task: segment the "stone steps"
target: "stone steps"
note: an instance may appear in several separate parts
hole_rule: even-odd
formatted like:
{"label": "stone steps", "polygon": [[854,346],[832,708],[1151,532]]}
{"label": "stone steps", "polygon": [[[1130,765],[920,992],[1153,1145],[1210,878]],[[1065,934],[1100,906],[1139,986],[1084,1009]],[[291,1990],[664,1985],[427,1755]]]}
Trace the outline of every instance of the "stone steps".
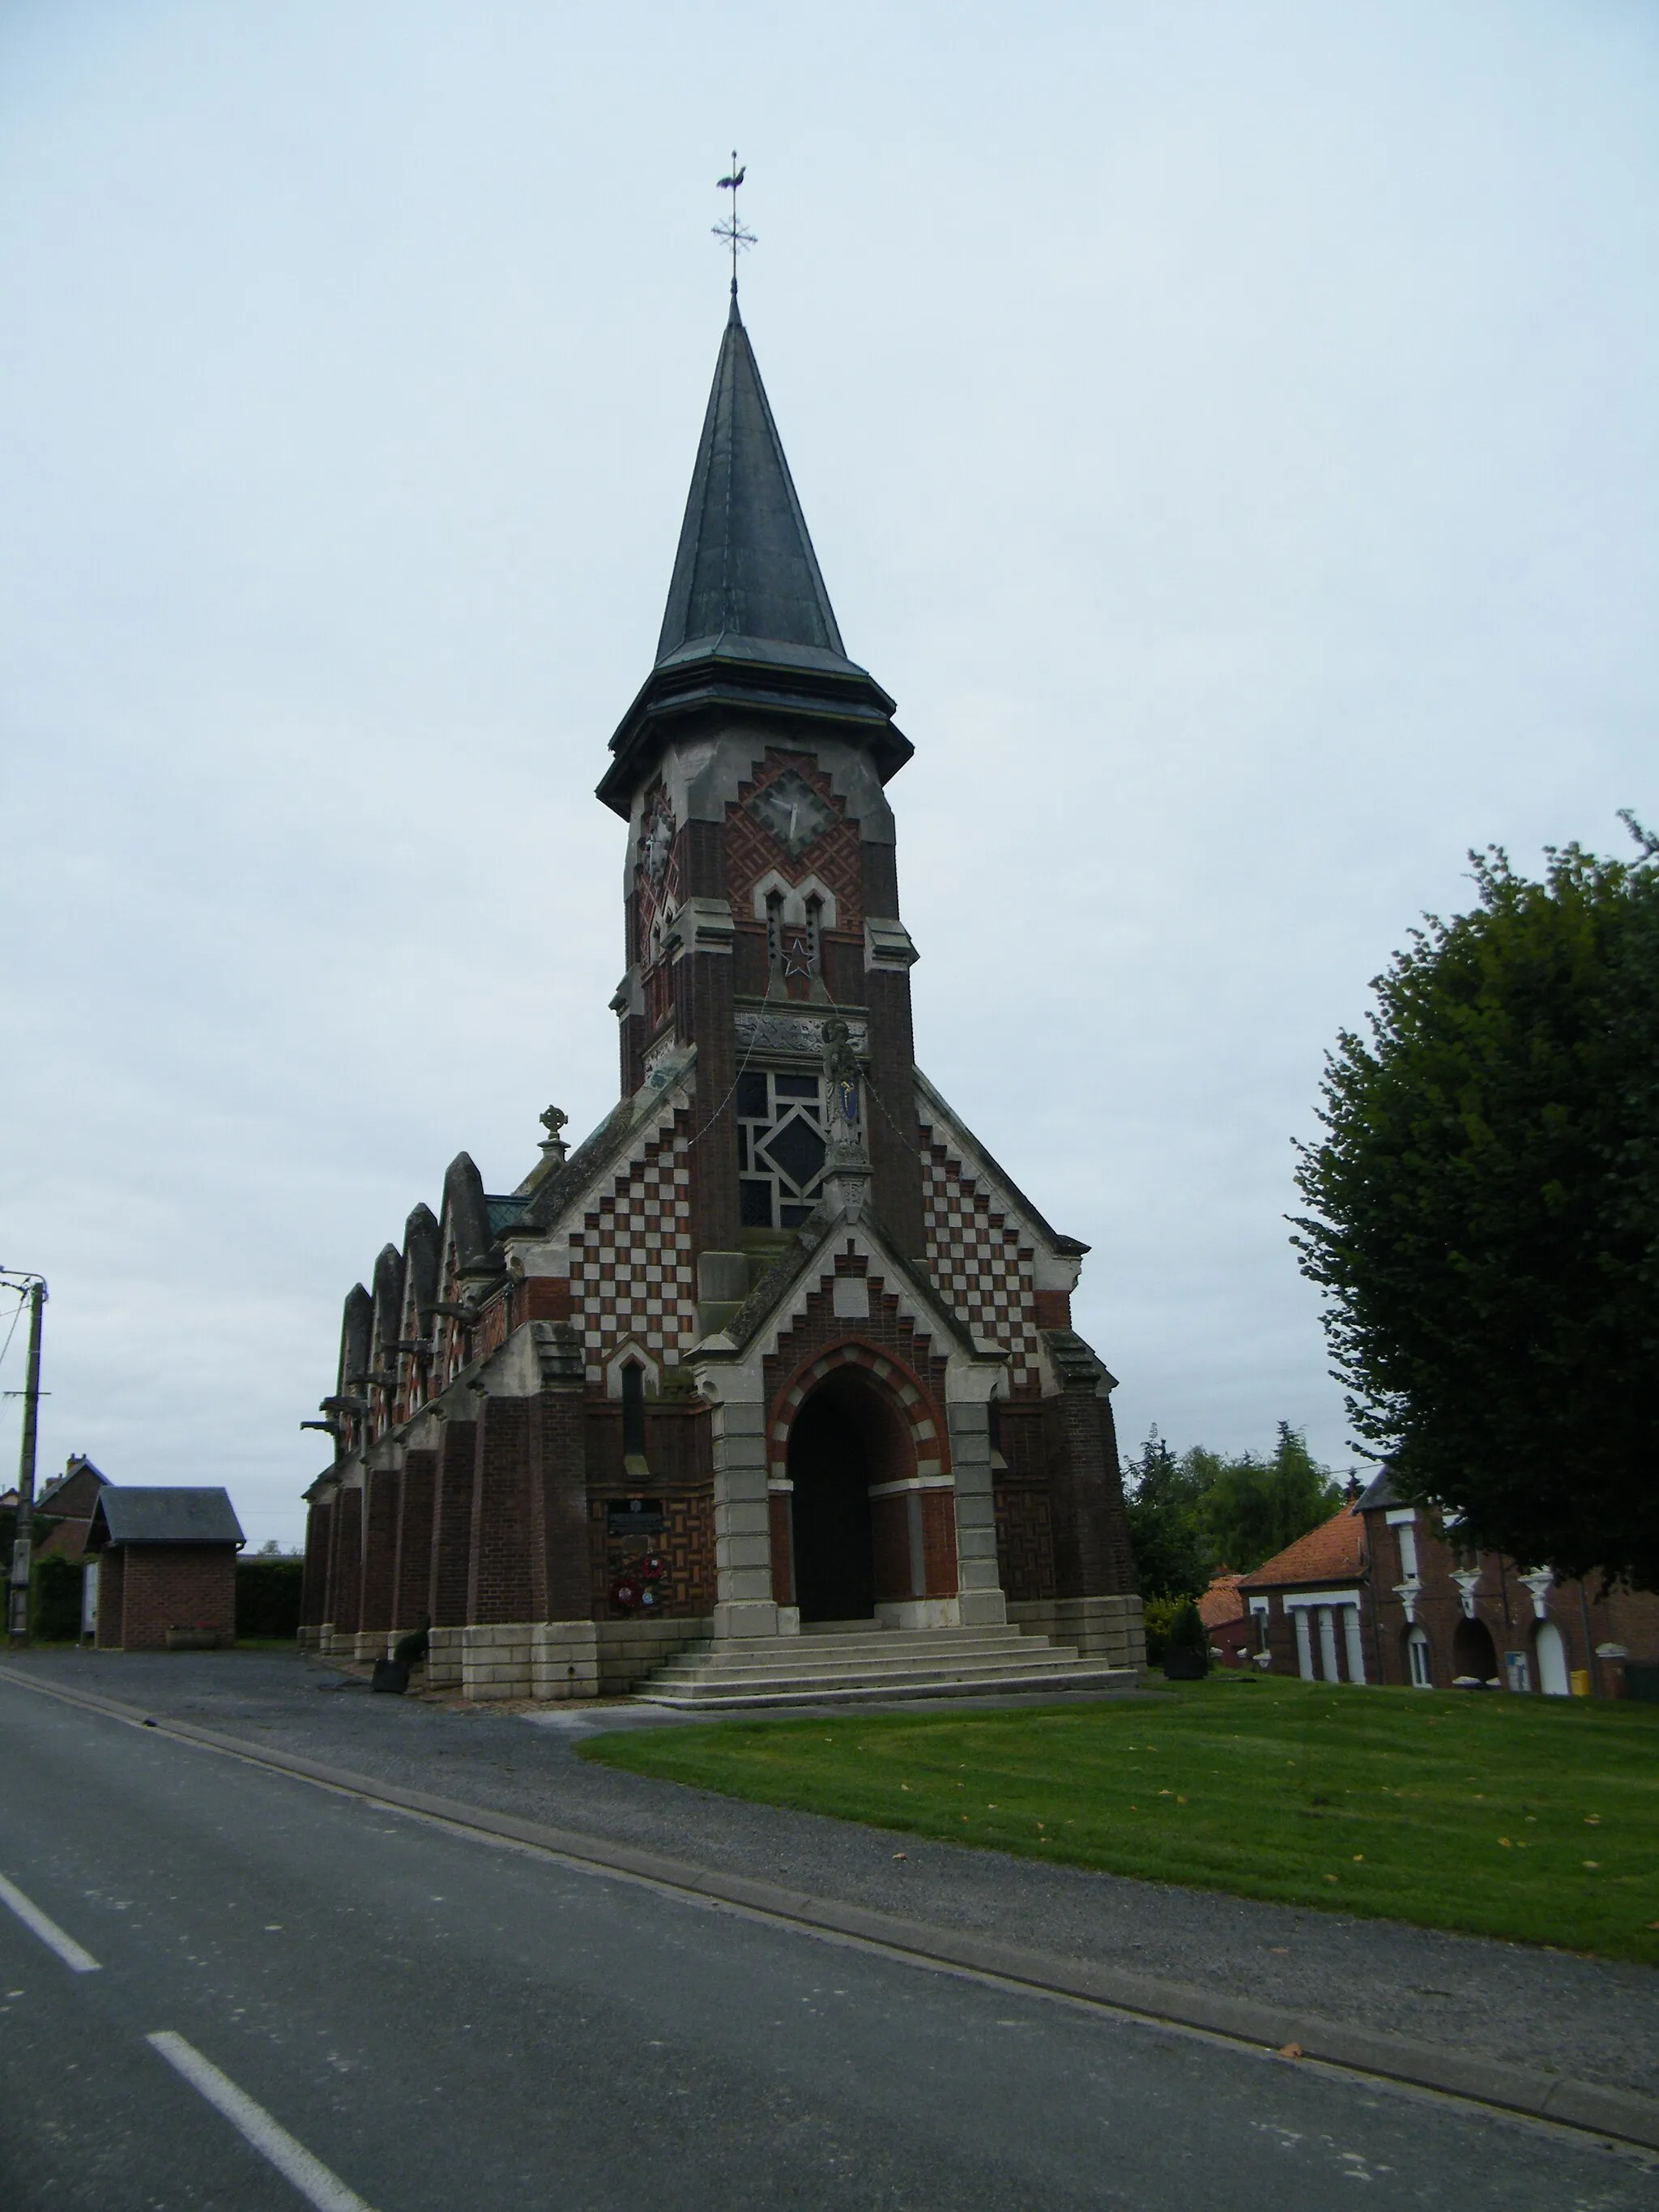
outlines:
{"label": "stone steps", "polygon": [[1048,1689],[1074,1690],[1132,1686],[1133,1672],[1080,1659],[1075,1650],[1012,1628],[898,1632],[722,1640],[675,1656],[646,1679],[635,1692],[638,1700],[682,1711],[715,1711],[946,1697],[988,1696]]}
{"label": "stone steps", "polygon": [[752,1668],[769,1673],[805,1669],[817,1672],[871,1663],[887,1664],[932,1659],[967,1660],[990,1657],[1028,1657],[1054,1650],[1046,1637],[1024,1635],[1017,1629],[931,1632],[891,1631],[860,1638],[822,1638],[806,1632],[797,1638],[726,1639],[673,1655],[653,1677],[653,1680],[670,1669],[703,1671],[716,1664],[724,1671]]}

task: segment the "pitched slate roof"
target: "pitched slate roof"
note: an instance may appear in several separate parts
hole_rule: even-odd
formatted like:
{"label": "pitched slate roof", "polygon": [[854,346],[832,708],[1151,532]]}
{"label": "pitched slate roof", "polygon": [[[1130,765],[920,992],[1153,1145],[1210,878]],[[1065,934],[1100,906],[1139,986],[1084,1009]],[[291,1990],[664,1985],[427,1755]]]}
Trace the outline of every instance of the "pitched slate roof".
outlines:
{"label": "pitched slate roof", "polygon": [[1405,1503],[1400,1498],[1395,1486],[1391,1468],[1385,1465],[1356,1501],[1360,1510],[1397,1506]]}
{"label": "pitched slate roof", "polygon": [[657,663],[710,651],[717,641],[744,639],[802,648],[819,665],[849,666],[750,342],[734,298],[722,341],[693,474],[657,652]]}
{"label": "pitched slate roof", "polygon": [[100,1493],[88,1538],[88,1548],[101,1549],[106,1544],[198,1543],[241,1543],[246,1540],[225,1488],[214,1486],[131,1486],[111,1485]]}
{"label": "pitched slate roof", "polygon": [[1241,1579],[1240,1588],[1245,1589],[1356,1580],[1364,1570],[1364,1525],[1356,1504],[1346,1504],[1328,1519]]}

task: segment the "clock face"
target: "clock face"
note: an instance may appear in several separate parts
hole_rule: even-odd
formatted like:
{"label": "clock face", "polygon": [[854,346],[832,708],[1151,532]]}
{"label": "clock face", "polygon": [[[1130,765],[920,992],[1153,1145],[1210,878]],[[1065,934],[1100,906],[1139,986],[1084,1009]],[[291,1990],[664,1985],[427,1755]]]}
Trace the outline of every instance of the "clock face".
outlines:
{"label": "clock face", "polygon": [[794,859],[834,824],[833,811],[794,769],[787,769],[748,802],[748,811],[785,849]]}

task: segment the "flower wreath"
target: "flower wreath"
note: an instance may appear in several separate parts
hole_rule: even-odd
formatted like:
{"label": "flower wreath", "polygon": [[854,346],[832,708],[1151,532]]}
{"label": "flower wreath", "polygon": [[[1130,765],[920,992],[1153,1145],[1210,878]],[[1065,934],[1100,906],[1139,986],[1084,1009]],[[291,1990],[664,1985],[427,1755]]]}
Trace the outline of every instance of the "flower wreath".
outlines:
{"label": "flower wreath", "polygon": [[630,1613],[655,1608],[662,1601],[657,1586],[665,1577],[668,1563],[656,1553],[647,1553],[625,1563],[612,1583],[611,1595],[613,1605]]}

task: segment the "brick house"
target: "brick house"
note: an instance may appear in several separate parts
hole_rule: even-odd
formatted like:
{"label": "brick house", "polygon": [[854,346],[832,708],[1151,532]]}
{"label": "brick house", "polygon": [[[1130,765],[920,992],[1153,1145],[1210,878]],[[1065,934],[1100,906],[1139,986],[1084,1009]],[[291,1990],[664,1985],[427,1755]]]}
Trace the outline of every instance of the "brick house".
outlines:
{"label": "brick house", "polygon": [[166,1650],[173,1637],[207,1635],[224,1648],[234,1644],[236,1556],[245,1540],[226,1490],[216,1487],[152,1487],[106,1485],[98,1494],[87,1543],[88,1560],[97,1568],[96,1643],[100,1650]]}
{"label": "brick house", "polygon": [[1446,1688],[1470,1681],[1516,1691],[1569,1695],[1577,1674],[1586,1690],[1607,1697],[1626,1693],[1626,1660],[1643,1664],[1659,1660],[1659,1595],[1595,1589],[1576,1582],[1557,1583],[1548,1570],[1523,1570],[1501,1554],[1462,1547],[1436,1514],[1401,1502],[1385,1468],[1365,1491],[1313,1531],[1243,1579],[1240,1591],[1251,1618],[1255,1646],[1272,1671],[1318,1680]]}
{"label": "brick house", "polygon": [[909,998],[916,949],[900,916],[894,817],[884,788],[913,753],[878,684],[846,655],[734,296],[696,464],[654,666],[616,733],[599,798],[629,824],[623,895],[626,969],[616,994],[621,1098],[585,1143],[568,1152],[556,1109],[523,1180],[496,1194],[465,1152],[450,1165],[438,1210],[420,1205],[345,1303],[336,1385],[320,1406],[334,1456],[310,1488],[302,1641],[362,1659],[407,1629],[431,1626],[430,1680],[482,1698],[623,1689],[683,1644],[799,1668],[804,1633],[866,1624],[890,1673],[910,1656],[1017,1652],[1029,1667],[1045,1636],[1103,1675],[1141,1664],[1145,1653],[1104,1362],[1071,1328],[1070,1300],[1087,1247],[1053,1228],[915,1064]]}
{"label": "brick house", "polygon": [[1224,1569],[1212,1577],[1210,1585],[1197,1601],[1197,1608],[1206,1634],[1211,1656],[1235,1666],[1249,1664],[1255,1650],[1254,1630],[1241,1589],[1243,1575]]}
{"label": "brick house", "polygon": [[71,1455],[62,1474],[46,1485],[36,1500],[36,1513],[52,1519],[55,1524],[35,1548],[34,1558],[63,1557],[76,1560],[83,1559],[97,1498],[109,1481],[84,1455]]}
{"label": "brick house", "polygon": [[1239,1594],[1250,1617],[1255,1653],[1270,1655],[1270,1671],[1299,1674],[1303,1678],[1361,1682],[1368,1679],[1364,1654],[1366,1617],[1366,1524],[1352,1500],[1326,1521],[1240,1580]]}

